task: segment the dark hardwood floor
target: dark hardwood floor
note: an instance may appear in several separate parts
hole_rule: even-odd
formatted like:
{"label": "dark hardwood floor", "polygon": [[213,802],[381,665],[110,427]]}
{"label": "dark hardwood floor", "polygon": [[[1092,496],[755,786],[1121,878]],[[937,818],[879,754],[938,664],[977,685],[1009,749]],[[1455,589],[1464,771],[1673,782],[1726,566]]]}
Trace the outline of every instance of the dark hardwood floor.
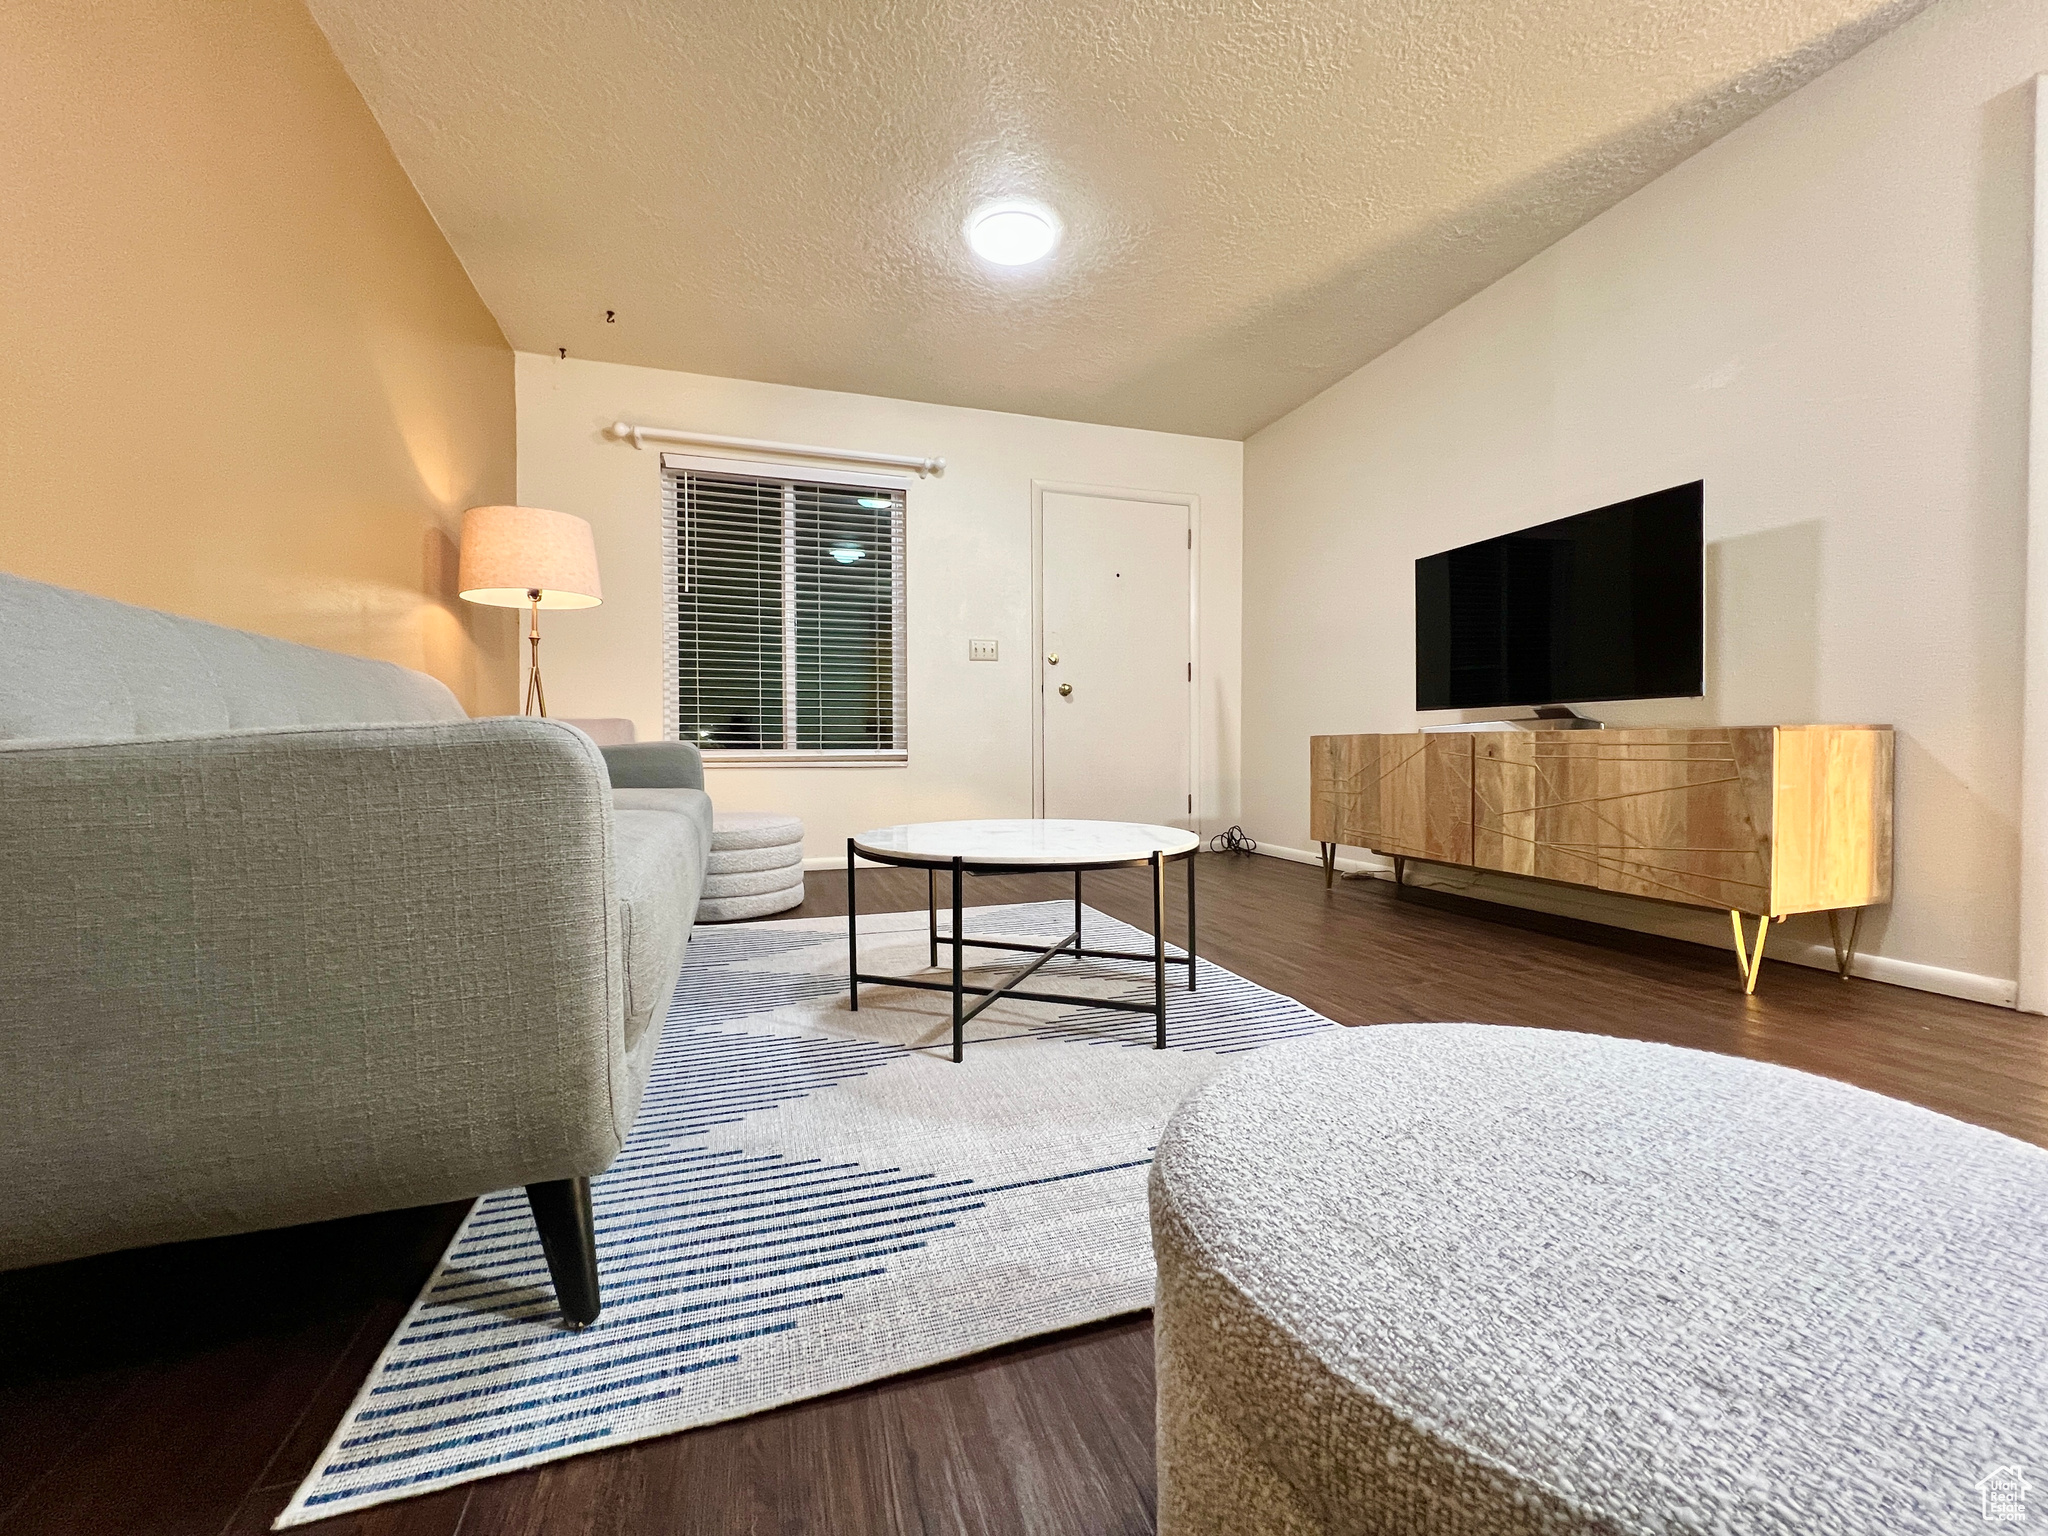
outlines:
{"label": "dark hardwood floor", "polygon": [[[266,1529],[316,1455],[462,1214],[451,1206],[140,1251],[0,1276],[0,1536],[81,1532],[250,1533]],[[1346,1024],[1447,1018],[1589,1030],[1766,1059],[1833,1076],[2048,1145],[2048,1021],[1769,961],[1754,999],[1740,995],[1729,955],[1670,941],[1367,881],[1324,891],[1319,870],[1269,859],[1205,855],[1199,864],[1205,954]],[[1030,1533],[1034,1536],[1115,1536],[1152,1529],[1150,1324],[1133,1317],[740,1421],[599,1453],[322,1523],[335,1536],[495,1536],[499,1533]],[[1143,927],[1150,919],[1141,873],[1090,877],[1090,903]],[[920,908],[922,880],[896,870],[862,875],[863,910]],[[1017,877],[975,882],[975,903],[1060,896],[1064,880]],[[843,879],[815,874],[802,916],[843,913]]]}

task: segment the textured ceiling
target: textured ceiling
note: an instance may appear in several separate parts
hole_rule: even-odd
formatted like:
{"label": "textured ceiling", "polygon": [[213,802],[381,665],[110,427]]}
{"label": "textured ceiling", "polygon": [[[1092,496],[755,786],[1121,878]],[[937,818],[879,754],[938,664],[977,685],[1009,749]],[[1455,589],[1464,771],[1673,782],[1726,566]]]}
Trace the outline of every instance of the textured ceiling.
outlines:
{"label": "textured ceiling", "polygon": [[[745,3],[665,0],[310,0],[311,7],[514,347],[665,368],[1225,437],[1244,436],[1331,384],[1650,179],[1919,10],[1926,0],[1136,0],[1109,7],[1051,0]],[[1065,244],[1040,270],[986,269],[965,250],[961,221],[984,198],[1042,198],[1065,219]]]}

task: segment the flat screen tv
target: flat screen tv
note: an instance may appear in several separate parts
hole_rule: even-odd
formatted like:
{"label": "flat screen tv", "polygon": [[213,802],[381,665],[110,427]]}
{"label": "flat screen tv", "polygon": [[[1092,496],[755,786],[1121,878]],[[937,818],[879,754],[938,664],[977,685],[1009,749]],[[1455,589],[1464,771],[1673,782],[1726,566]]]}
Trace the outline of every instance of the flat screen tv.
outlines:
{"label": "flat screen tv", "polygon": [[1420,559],[1416,563],[1417,710],[1468,709],[1702,695],[1703,687],[1702,482],[1693,482]]}

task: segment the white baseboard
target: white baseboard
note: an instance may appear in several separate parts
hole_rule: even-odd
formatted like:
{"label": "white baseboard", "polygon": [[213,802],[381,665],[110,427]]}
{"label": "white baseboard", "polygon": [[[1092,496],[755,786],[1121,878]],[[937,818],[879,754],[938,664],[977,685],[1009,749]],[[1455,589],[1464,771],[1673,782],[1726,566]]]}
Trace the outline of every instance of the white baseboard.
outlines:
{"label": "white baseboard", "polygon": [[[1705,945],[1695,934],[1677,931],[1684,918],[1652,922],[1647,911],[1630,922],[1606,904],[1620,899],[1587,892],[1584,896],[1565,887],[1526,887],[1509,876],[1419,863],[1411,869],[1410,882],[1540,912],[1564,915]],[[1857,954],[1850,969],[1855,976],[1960,999],[2011,1008],[2017,1003],[2017,980],[1980,975],[1873,954]],[[1766,949],[1767,957],[1830,971],[1837,969],[1831,946],[1793,940],[1774,934]],[[1392,861],[1373,854],[1353,859],[1340,855],[1335,863],[1340,870],[1392,880]],[[1320,854],[1261,840],[1257,852],[1288,861],[1321,866]],[[1726,946],[1732,962],[1732,941]]]}
{"label": "white baseboard", "polygon": [[[1852,974],[1905,987],[2008,1008],[2016,1008],[2017,981],[1942,968],[1878,955],[1858,955],[1851,965]],[[1814,958],[1804,959],[1795,954],[1786,958],[1827,969],[1835,969],[1832,951],[1819,946],[1798,946],[1809,950]]]}
{"label": "white baseboard", "polygon": [[[1346,873],[1366,872],[1391,878],[1391,862],[1377,855],[1367,854],[1362,858],[1346,857],[1340,853],[1335,862],[1337,869]],[[1256,851],[1261,855],[1276,857],[1287,861],[1320,866],[1322,861],[1319,853],[1270,843],[1260,840]]]}

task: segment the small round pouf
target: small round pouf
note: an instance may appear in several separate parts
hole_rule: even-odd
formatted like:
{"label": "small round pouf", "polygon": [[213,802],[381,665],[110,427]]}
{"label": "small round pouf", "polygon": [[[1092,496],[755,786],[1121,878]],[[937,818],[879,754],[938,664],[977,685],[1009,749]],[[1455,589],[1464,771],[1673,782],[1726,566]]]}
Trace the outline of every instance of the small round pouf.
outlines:
{"label": "small round pouf", "polygon": [[757,918],[800,905],[804,899],[803,864],[804,825],[798,818],[774,813],[715,813],[712,848],[707,861],[707,875],[697,914],[700,922],[717,922]]}
{"label": "small round pouf", "polygon": [[1159,1528],[1163,1536],[1328,1533],[1695,1533],[1904,1536],[1982,1530],[1985,1497],[2011,1496],[2018,1467],[2041,1489],[2048,1405],[2048,1152],[1899,1102],[1780,1067],[1657,1045],[1513,1028],[1445,1023],[1338,1030],[1254,1054],[1182,1103],[1162,1137],[1151,1179],[1157,1290]]}

